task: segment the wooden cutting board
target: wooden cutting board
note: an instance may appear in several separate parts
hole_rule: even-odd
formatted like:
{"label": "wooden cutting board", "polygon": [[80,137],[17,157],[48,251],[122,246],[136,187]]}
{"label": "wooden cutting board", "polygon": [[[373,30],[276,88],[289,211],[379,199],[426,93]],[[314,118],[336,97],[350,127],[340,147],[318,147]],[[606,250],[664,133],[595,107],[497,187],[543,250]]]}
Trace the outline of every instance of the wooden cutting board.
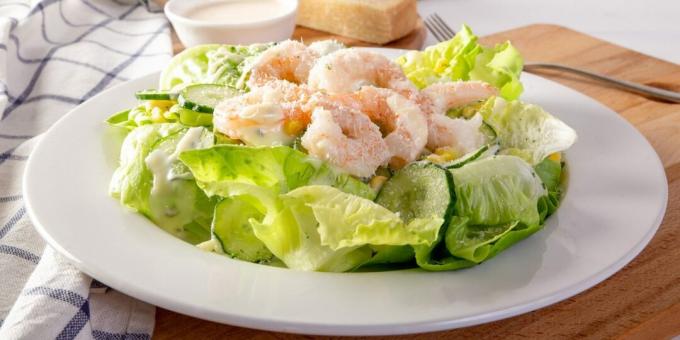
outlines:
{"label": "wooden cutting board", "polygon": [[[422,48],[427,35],[427,31],[422,20],[418,18],[416,25],[413,31],[407,35],[399,39],[383,45],[377,45],[359,40],[341,36],[300,26],[297,26],[291,38],[302,41],[308,44],[315,41],[324,40],[336,40],[341,42],[347,46],[362,46],[398,48],[401,49],[418,50]],[[173,48],[173,52],[176,54],[182,51],[184,47],[177,37],[173,30],[172,38]]]}
{"label": "wooden cutting board", "polygon": [[[654,101],[564,73],[549,71],[540,75],[564,84],[598,100],[620,114],[642,132],[658,153],[665,167],[669,185],[669,201],[666,215],[658,232],[641,254],[622,270],[597,286],[565,301],[527,314],[483,325],[444,332],[424,334],[404,337],[416,339],[437,338],[466,338],[481,339],[504,338],[602,338],[623,337],[637,339],[661,339],[680,334],[680,235],[680,104],[671,104]],[[680,91],[680,65],[665,62],[559,26],[533,25],[496,34],[482,39],[487,44],[511,40],[529,61],[557,62],[588,69],[624,79]],[[295,335],[266,332],[207,322],[158,308],[154,336],[158,339],[209,338],[234,338],[295,339]],[[635,160],[631,159],[631,166],[635,166]]]}

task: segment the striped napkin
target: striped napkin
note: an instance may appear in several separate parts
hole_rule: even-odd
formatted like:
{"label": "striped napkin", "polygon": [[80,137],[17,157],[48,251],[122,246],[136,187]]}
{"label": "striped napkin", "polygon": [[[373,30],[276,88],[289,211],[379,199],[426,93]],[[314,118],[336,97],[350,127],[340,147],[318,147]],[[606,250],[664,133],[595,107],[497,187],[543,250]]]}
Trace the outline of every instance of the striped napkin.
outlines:
{"label": "striped napkin", "polygon": [[150,339],[154,323],[155,307],[126,296],[109,288],[80,272],[45,243],[36,232],[26,214],[22,198],[21,179],[27,157],[41,134],[72,108],[110,86],[155,71],[172,57],[169,26],[159,7],[142,2],[114,0],[0,0],[0,296],[0,339]]}

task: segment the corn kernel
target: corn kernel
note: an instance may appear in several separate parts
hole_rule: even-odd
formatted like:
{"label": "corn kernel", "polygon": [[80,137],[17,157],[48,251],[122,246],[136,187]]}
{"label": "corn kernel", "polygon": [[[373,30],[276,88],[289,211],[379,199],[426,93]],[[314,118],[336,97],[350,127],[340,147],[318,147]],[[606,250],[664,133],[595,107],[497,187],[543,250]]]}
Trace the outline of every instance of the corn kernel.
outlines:
{"label": "corn kernel", "polygon": [[303,122],[294,120],[289,120],[284,123],[283,129],[285,133],[292,136],[296,136],[300,134],[301,134],[305,127],[305,125]]}
{"label": "corn kernel", "polygon": [[392,157],[389,162],[389,165],[391,169],[398,170],[402,168],[408,164],[408,162],[404,159],[400,157],[394,156],[396,157]]}
{"label": "corn kernel", "polygon": [[559,151],[548,156],[549,159],[556,162],[561,162],[561,154]]}
{"label": "corn kernel", "polygon": [[371,188],[376,191],[379,191],[384,184],[387,180],[388,178],[385,176],[376,175],[368,183]]}
{"label": "corn kernel", "polygon": [[454,160],[460,157],[460,156],[456,150],[450,147],[443,147],[441,148],[437,148],[433,154],[427,156],[426,159],[433,163],[440,164],[449,162]]}
{"label": "corn kernel", "polygon": [[445,158],[439,155],[435,154],[429,154],[425,159],[433,163],[438,164],[446,163],[447,162]]}
{"label": "corn kernel", "polygon": [[151,110],[154,108],[158,108],[162,110],[162,111],[166,111],[172,106],[177,103],[175,101],[171,100],[149,100],[145,102],[147,109]]}
{"label": "corn kernel", "polygon": [[166,122],[166,120],[163,115],[164,111],[164,110],[159,109],[158,107],[154,107],[151,111],[151,121],[154,123],[161,123]]}

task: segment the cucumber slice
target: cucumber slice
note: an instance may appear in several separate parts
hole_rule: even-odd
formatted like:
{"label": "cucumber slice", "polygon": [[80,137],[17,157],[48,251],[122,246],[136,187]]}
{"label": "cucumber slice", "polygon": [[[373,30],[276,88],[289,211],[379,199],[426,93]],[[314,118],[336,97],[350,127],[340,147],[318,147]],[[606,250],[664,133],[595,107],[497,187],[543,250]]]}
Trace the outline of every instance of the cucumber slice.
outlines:
{"label": "cucumber slice", "polygon": [[176,110],[176,111],[179,116],[179,122],[184,125],[193,127],[200,126],[211,126],[213,119],[213,115],[209,113],[204,113],[198,112],[181,107]]}
{"label": "cucumber slice", "polygon": [[235,197],[231,198],[227,197],[216,205],[212,226],[212,233],[219,242],[224,252],[232,257],[251,262],[266,262],[274,256],[268,249],[255,235],[250,224],[250,218],[260,219],[264,216],[256,208],[245,200],[239,197]]}
{"label": "cucumber slice", "polygon": [[377,203],[400,215],[403,220],[407,223],[415,218],[441,217],[447,222],[453,212],[455,199],[455,194],[452,176],[449,171],[430,163],[412,163],[396,172],[383,186],[376,200]]}
{"label": "cucumber slice", "polygon": [[181,106],[187,109],[205,113],[213,113],[215,106],[221,101],[235,96],[239,94],[239,92],[227,86],[215,84],[196,84],[185,87],[179,94],[178,101]]}
{"label": "cucumber slice", "polygon": [[455,160],[444,164],[440,164],[445,168],[450,169],[459,168],[473,161],[478,159],[484,155],[489,149],[489,145],[487,144],[474,151],[467,154]]}
{"label": "cucumber slice", "polygon": [[160,91],[152,89],[148,89],[150,90],[145,90],[139,91],[135,93],[135,97],[140,100],[176,100],[178,95],[179,94],[165,91]]}

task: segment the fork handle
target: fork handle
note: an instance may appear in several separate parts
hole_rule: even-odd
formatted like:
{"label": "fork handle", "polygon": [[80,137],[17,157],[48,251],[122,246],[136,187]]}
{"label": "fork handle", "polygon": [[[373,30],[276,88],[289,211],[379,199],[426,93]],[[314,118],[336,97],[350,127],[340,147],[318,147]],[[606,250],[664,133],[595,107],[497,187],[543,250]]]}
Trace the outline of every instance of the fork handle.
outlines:
{"label": "fork handle", "polygon": [[563,65],[550,63],[528,63],[524,65],[524,70],[530,72],[534,73],[540,69],[551,69],[568,72],[580,75],[585,77],[595,79],[607,83],[641,94],[675,103],[680,103],[680,93],[640,84],[628,81],[617,79],[592,72]]}

